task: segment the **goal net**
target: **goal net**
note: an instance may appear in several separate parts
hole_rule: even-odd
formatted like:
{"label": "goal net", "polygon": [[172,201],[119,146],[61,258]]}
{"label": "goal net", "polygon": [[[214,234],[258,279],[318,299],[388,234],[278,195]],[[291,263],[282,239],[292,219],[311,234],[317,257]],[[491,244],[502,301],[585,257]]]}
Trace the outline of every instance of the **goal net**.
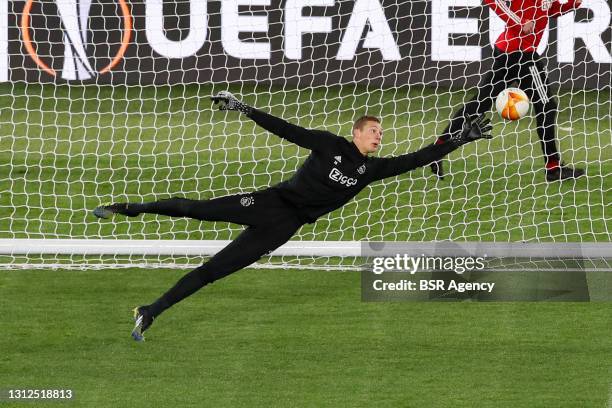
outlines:
{"label": "goal net", "polygon": [[[5,268],[37,265],[90,267],[127,266],[177,266],[198,263],[240,233],[242,226],[149,215],[98,221],[90,211],[101,203],[150,201],[176,196],[202,200],[263,189],[290,177],[310,153],[261,129],[240,114],[214,111],[208,96],[229,89],[247,103],[299,125],[350,137],[353,120],[364,113],[381,117],[385,133],[379,156],[398,155],[432,144],[458,108],[475,94],[480,78],[492,65],[492,43],[504,25],[490,9],[475,0],[390,1],[276,0],[181,1],[31,0],[3,2],[0,6],[0,259]],[[545,182],[543,161],[533,115],[508,123],[492,112],[494,140],[467,145],[445,159],[446,179],[437,180],[427,167],[371,185],[345,206],[304,227],[271,260],[284,265],[327,267],[357,265],[361,241],[430,243],[442,241],[534,244],[549,243],[610,244],[612,188],[612,97],[610,6],[603,0],[584,0],[582,9],[551,20],[541,50],[558,103],[557,144],[565,163],[586,169],[587,177],[555,183]]]}

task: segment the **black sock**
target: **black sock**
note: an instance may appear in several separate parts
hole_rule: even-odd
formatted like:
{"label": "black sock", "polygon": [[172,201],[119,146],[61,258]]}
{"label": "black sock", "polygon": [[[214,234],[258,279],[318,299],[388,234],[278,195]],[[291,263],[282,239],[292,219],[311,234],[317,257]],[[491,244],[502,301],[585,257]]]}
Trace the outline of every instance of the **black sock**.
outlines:
{"label": "black sock", "polygon": [[139,215],[141,213],[134,207],[138,204],[124,203],[115,203],[108,206],[107,208],[113,212],[119,214],[127,216],[132,217]]}
{"label": "black sock", "polygon": [[191,200],[175,197],[152,202],[140,203],[128,203],[122,213],[122,214],[130,216],[138,215],[143,213],[154,214],[176,217],[187,217],[191,215],[193,207],[198,204]]}
{"label": "black sock", "polygon": [[206,271],[205,271],[204,265],[193,270],[185,275],[169,290],[153,303],[149,305],[150,310],[154,317],[156,317],[168,308],[194,293],[212,281],[206,279]]}
{"label": "black sock", "polygon": [[169,200],[164,200],[146,203],[115,203],[109,206],[109,209],[116,213],[130,217],[134,217],[144,213],[167,215],[174,216],[180,216],[183,214],[179,210],[179,206],[176,205],[177,199],[167,199]]}

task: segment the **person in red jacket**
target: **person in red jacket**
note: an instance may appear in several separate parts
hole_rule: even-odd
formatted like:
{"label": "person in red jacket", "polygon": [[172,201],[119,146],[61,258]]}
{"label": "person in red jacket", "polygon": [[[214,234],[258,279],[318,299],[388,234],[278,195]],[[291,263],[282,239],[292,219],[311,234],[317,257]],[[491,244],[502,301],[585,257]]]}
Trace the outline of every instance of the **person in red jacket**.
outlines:
{"label": "person in red jacket", "polygon": [[[526,92],[532,102],[535,109],[538,135],[540,140],[545,162],[545,175],[548,182],[579,177],[584,174],[584,170],[566,166],[561,163],[556,143],[556,123],[557,105],[550,92],[545,66],[540,55],[536,51],[550,18],[554,18],[581,7],[581,0],[568,0],[562,5],[559,0],[483,0],[487,5],[496,12],[506,24],[505,30],[496,41],[493,54],[494,60],[492,68],[483,78],[475,97],[458,110],[444,132],[435,143],[441,144],[448,140],[452,134],[462,127],[466,118],[489,111],[496,96],[513,82],[518,82],[520,88]],[[442,180],[444,176],[442,160],[431,163],[432,172]]]}

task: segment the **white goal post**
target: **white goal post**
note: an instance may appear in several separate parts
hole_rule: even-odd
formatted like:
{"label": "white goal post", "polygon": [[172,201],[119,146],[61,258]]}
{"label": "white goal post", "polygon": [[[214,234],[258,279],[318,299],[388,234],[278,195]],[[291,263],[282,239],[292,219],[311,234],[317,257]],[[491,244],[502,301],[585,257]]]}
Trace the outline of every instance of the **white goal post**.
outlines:
{"label": "white goal post", "polygon": [[[152,255],[187,256],[212,256],[232,241],[221,240],[130,240],[85,239],[0,239],[0,255],[25,255],[29,254],[68,255],[74,254],[87,255],[127,255],[140,254],[145,256]],[[506,243],[484,242],[443,242],[414,242],[396,243],[380,253],[386,256],[394,255],[397,248],[416,256],[430,256],[442,254],[446,256],[486,256],[496,258],[545,258],[599,259],[612,258],[612,243]],[[269,256],[310,256],[333,257],[363,257],[362,245],[371,245],[367,242],[347,241],[290,241],[273,252]]]}
{"label": "white goal post", "polygon": [[[291,241],[271,253],[265,262],[254,264],[249,268],[338,270],[345,271],[364,271],[374,255],[388,257],[405,256],[416,257],[467,257],[483,259],[487,268],[496,272],[514,272],[522,270],[533,272],[612,272],[612,243],[525,243],[463,242],[395,242],[391,243],[346,241]],[[203,257],[210,257],[226,246],[230,241],[212,240],[135,240],[80,239],[0,239],[0,255],[15,257],[24,256],[28,258],[27,262],[0,263],[1,269],[91,269],[140,267],[145,268],[192,268],[198,265],[197,260]],[[300,259],[301,257],[346,260],[350,261],[310,263],[286,261],[287,257]],[[132,260],[135,253],[138,258],[129,262],[95,261],[105,256],[114,259],[125,256]],[[188,262],[175,262],[158,259],[165,256],[174,259],[185,256]],[[85,256],[82,262],[69,262],[77,255]],[[58,263],[50,262],[45,256],[62,260]],[[43,260],[37,262],[30,259],[33,254]]]}

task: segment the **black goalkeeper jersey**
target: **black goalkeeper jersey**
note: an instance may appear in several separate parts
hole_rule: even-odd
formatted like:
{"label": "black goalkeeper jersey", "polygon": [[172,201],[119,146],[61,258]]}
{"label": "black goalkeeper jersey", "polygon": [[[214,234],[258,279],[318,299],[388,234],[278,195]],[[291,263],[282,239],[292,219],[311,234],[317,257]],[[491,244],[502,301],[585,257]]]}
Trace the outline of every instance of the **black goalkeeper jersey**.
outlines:
{"label": "black goalkeeper jersey", "polygon": [[389,177],[395,176],[438,160],[457,147],[453,142],[428,146],[416,152],[395,157],[381,158],[364,156],[354,143],[327,131],[311,130],[297,126],[258,110],[254,108],[249,117],[266,130],[311,151],[309,156],[291,178],[270,188],[278,192],[283,200],[296,208],[299,218],[306,222],[311,223],[321,216],[342,206],[355,196],[370,183]]}

